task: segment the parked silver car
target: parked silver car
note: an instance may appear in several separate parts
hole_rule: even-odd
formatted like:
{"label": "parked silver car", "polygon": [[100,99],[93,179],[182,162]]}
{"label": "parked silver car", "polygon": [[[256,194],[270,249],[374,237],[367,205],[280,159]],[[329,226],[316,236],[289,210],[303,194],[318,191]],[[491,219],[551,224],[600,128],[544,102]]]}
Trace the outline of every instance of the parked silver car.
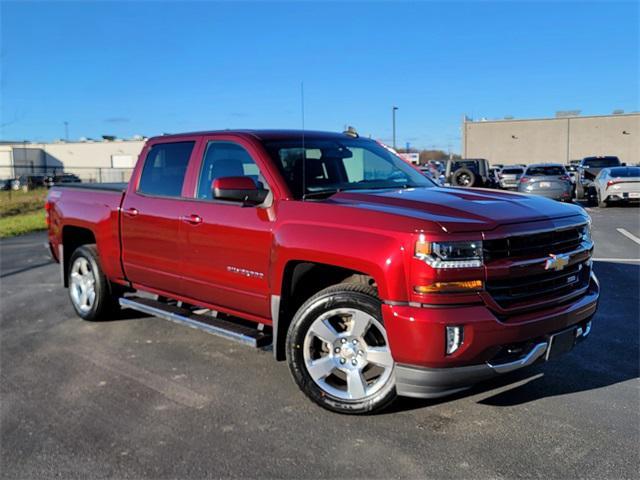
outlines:
{"label": "parked silver car", "polygon": [[629,167],[617,167],[603,168],[595,178],[594,184],[598,206],[603,208],[608,206],[610,202],[636,201],[640,201],[640,167],[627,166]]}
{"label": "parked silver car", "polygon": [[535,194],[549,198],[562,201],[572,201],[573,185],[569,176],[564,166],[560,164],[535,164],[527,167],[518,184],[518,191],[522,193]]}
{"label": "parked silver car", "polygon": [[503,189],[512,189],[514,190],[518,188],[518,183],[525,169],[520,166],[504,166],[500,171],[498,175],[498,179],[499,187]]}

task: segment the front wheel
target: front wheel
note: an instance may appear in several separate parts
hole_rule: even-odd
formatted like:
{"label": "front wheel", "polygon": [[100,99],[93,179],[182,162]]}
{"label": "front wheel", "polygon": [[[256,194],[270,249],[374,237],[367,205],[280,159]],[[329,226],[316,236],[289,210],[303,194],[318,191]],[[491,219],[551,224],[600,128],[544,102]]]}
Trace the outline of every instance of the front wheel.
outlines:
{"label": "front wheel", "polygon": [[374,289],[368,286],[345,283],[326,288],[312,297],[300,307],[293,320],[287,336],[287,360],[294,379],[300,388],[310,399],[324,408],[341,413],[358,414],[375,412],[384,409],[396,398],[394,365],[381,313],[381,304]]}

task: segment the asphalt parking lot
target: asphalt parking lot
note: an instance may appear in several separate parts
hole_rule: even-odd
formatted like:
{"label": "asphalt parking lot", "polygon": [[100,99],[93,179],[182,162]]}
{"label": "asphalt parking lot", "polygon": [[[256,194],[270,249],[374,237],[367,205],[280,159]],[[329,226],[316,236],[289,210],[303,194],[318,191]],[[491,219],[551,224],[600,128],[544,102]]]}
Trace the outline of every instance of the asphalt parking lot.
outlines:
{"label": "asphalt parking lot", "polygon": [[636,478],[640,469],[640,400],[639,363],[640,217],[638,208],[589,208],[594,224],[596,270],[602,285],[601,302],[590,339],[559,360],[483,384],[464,394],[438,401],[401,400],[389,411],[376,416],[350,417],[329,413],[308,402],[292,382],[286,364],[273,362],[271,352],[255,351],[211,335],[126,311],[111,322],[87,323],[75,316],[64,289],[59,286],[59,272],[43,248],[44,233],[1,241],[0,448],[2,478],[165,478],[239,477],[334,478],[504,478],[527,477],[566,478]]}

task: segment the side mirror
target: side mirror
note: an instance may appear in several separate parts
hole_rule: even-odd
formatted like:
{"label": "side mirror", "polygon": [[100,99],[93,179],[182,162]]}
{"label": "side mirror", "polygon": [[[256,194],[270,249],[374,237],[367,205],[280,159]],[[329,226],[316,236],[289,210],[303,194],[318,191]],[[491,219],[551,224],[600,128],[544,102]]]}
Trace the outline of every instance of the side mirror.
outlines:
{"label": "side mirror", "polygon": [[626,162],[622,162],[621,165],[622,166],[627,166]]}
{"label": "side mirror", "polygon": [[212,183],[212,195],[214,199],[234,201],[249,205],[257,205],[262,203],[266,198],[268,194],[268,190],[259,189],[253,180],[249,177],[239,176],[233,177],[220,177],[215,179]]}

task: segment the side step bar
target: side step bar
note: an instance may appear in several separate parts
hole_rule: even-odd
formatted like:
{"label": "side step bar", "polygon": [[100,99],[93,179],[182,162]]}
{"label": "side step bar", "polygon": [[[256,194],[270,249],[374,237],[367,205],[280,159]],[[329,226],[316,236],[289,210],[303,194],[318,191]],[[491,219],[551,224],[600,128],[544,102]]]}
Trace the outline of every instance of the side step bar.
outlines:
{"label": "side step bar", "polygon": [[256,348],[265,347],[272,343],[272,334],[235,322],[206,315],[198,314],[188,309],[147,298],[137,297],[122,297],[118,300],[122,307],[128,308],[161,318],[247,345]]}

